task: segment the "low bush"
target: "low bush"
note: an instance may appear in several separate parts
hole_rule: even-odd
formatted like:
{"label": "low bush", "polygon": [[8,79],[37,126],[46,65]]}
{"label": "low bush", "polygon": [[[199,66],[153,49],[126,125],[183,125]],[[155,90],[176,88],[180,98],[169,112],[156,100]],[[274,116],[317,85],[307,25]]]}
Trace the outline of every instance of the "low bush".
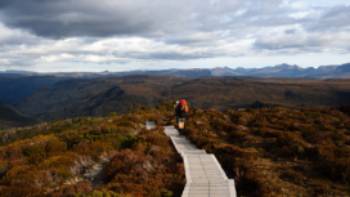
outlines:
{"label": "low bush", "polygon": [[114,114],[106,117],[92,118],[78,118],[41,124],[33,127],[6,131],[0,133],[0,138],[3,138],[0,145],[0,196],[30,197],[35,196],[133,196],[180,196],[184,185],[185,176],[181,158],[177,154],[168,137],[158,128],[147,132],[144,127],[144,122],[150,118],[162,117],[156,110],[141,110],[125,115],[118,115]]}
{"label": "low bush", "polygon": [[220,111],[212,110],[195,110],[191,116],[184,134],[199,147],[215,154],[218,158],[228,176],[235,178],[239,195],[246,196],[349,196],[349,185],[350,132],[350,116],[333,109],[314,109],[278,107],[270,107],[268,108]]}

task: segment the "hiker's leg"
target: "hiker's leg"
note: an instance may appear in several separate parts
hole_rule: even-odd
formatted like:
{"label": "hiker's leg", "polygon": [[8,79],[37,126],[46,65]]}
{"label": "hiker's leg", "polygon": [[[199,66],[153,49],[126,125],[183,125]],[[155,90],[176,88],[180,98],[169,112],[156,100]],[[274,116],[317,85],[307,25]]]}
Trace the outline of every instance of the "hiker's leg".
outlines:
{"label": "hiker's leg", "polygon": [[179,120],[179,124],[178,125],[179,129],[184,129],[184,122],[185,124],[184,118],[180,118]]}
{"label": "hiker's leg", "polygon": [[178,116],[176,116],[176,128],[179,129],[179,127],[180,117]]}

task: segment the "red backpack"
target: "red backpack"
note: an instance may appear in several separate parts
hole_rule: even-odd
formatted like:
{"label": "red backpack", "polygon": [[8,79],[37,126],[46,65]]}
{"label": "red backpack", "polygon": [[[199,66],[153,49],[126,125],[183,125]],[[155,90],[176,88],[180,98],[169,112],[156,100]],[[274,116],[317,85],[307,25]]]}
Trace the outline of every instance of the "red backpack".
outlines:
{"label": "red backpack", "polygon": [[182,111],[186,112],[187,114],[189,112],[189,108],[188,103],[185,99],[180,99],[179,103]]}

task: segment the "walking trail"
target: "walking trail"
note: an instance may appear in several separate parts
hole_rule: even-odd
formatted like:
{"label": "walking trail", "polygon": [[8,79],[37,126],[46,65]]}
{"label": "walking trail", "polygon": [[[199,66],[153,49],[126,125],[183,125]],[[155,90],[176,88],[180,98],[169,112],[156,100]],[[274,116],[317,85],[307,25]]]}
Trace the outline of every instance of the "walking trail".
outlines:
{"label": "walking trail", "polygon": [[209,154],[204,150],[199,149],[193,145],[190,141],[183,136],[180,135],[178,131],[172,126],[166,126],[164,130],[165,134],[169,136],[178,153],[182,156],[184,163],[185,167],[186,179],[186,185],[182,195],[182,197],[236,197],[236,192],[234,180],[227,177],[221,166],[216,158],[213,154]]}

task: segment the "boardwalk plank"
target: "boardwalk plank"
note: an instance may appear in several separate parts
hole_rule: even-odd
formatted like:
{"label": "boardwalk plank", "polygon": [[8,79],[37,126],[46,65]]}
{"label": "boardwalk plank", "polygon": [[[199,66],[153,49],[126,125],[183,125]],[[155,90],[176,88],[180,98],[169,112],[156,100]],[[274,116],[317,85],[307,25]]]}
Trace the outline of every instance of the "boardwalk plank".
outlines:
{"label": "boardwalk plank", "polygon": [[172,126],[166,126],[164,130],[165,134],[169,136],[175,148],[183,158],[185,164],[186,178],[186,185],[182,197],[236,197],[236,191],[234,181],[233,179],[228,179],[225,173],[216,158],[213,154],[208,154],[205,150],[201,150],[197,148],[187,139],[179,134],[179,132]]}

